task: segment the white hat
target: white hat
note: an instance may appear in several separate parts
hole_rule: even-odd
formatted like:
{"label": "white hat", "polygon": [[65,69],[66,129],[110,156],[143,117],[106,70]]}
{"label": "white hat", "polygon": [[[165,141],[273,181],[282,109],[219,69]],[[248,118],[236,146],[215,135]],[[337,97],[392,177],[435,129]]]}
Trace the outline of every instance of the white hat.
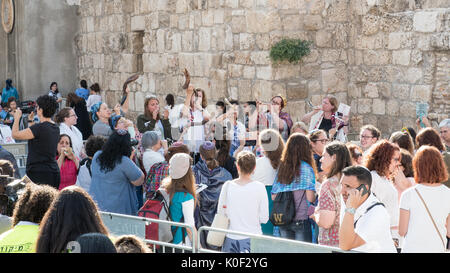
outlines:
{"label": "white hat", "polygon": [[178,153],[173,156],[172,157],[169,162],[169,175],[174,179],[179,179],[186,175],[187,172],[190,167],[190,161],[191,157],[187,154],[183,153]]}

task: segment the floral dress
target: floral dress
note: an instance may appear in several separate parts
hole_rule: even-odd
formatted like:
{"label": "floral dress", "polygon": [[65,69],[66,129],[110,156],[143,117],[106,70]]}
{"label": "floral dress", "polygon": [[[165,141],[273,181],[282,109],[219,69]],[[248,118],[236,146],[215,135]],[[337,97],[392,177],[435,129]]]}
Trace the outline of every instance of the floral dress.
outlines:
{"label": "floral dress", "polygon": [[320,245],[323,245],[335,247],[339,247],[339,238],[340,216],[341,201],[340,190],[340,184],[338,178],[334,176],[324,181],[321,187],[318,203],[318,207],[316,208],[316,212],[319,212],[320,210],[335,211],[336,213],[334,224],[328,229],[323,228],[319,226],[319,232],[318,241]]}

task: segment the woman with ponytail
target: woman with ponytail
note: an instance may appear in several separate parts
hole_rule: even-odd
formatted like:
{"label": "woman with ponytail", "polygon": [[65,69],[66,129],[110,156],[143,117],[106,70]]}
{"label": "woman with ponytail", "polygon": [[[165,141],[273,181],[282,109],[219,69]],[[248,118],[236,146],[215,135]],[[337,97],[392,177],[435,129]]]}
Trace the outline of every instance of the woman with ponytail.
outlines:
{"label": "woman with ponytail", "polygon": [[[217,204],[223,184],[227,181],[232,179],[232,175],[224,168],[220,166],[216,158],[217,154],[215,145],[211,142],[207,141],[202,144],[199,149],[201,159],[197,163],[193,168],[193,170],[196,181],[198,187],[206,187],[205,189],[199,192],[199,205],[195,211],[195,217],[196,227],[207,226],[211,225],[217,210]],[[202,245],[206,247],[206,236],[202,236]]]}

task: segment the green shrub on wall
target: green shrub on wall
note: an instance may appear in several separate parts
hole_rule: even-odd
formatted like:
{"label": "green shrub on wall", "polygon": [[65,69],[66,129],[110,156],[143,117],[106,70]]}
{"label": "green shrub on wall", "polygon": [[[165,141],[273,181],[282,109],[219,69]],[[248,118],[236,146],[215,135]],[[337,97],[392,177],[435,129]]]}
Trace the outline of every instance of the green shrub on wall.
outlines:
{"label": "green shrub on wall", "polygon": [[310,53],[310,46],[313,42],[297,39],[283,39],[277,43],[271,48],[270,55],[271,60],[275,63],[279,63],[285,61],[287,61],[292,64],[297,64],[302,58]]}

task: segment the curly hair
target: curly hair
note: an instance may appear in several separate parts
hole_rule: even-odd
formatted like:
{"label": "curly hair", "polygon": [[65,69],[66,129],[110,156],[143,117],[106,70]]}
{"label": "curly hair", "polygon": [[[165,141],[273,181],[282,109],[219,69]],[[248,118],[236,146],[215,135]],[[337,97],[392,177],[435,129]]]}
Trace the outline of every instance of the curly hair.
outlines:
{"label": "curly hair", "polygon": [[13,212],[12,221],[13,226],[17,225],[21,221],[26,221],[38,224],[40,224],[45,214],[54,200],[58,194],[58,191],[54,188],[50,186],[46,185],[37,185],[33,183],[27,183],[24,193],[20,197],[16,204]]}
{"label": "curly hair", "polygon": [[259,138],[259,142],[264,151],[266,157],[269,159],[272,166],[276,171],[280,164],[281,155],[282,155],[285,145],[284,141],[282,137],[279,132],[279,131],[271,129],[266,129],[261,132]]}
{"label": "curly hair", "polygon": [[96,152],[100,150],[102,150],[102,148],[105,144],[107,141],[106,137],[100,135],[96,136],[92,135],[87,139],[85,146],[86,154],[89,157],[93,157]]}
{"label": "curly hair", "polygon": [[442,156],[439,150],[435,147],[427,145],[424,145],[418,149],[415,155],[413,160],[414,178],[416,183],[442,183],[448,180],[448,172]]}
{"label": "curly hair", "polygon": [[109,138],[105,145],[103,146],[101,154],[96,158],[100,166],[100,170],[105,172],[109,172],[113,170],[117,164],[121,164],[123,156],[130,157],[132,148],[131,143],[130,135],[127,131],[124,135],[120,135],[117,131],[114,131],[112,135]]}
{"label": "curly hair", "polygon": [[116,239],[115,243],[114,243],[118,253],[152,253],[152,251],[137,237],[133,235],[122,235]]}
{"label": "curly hair", "polygon": [[397,145],[390,142],[386,140],[382,140],[372,146],[369,151],[367,155],[365,164],[367,168],[371,171],[375,170],[380,176],[388,176],[387,172],[390,165],[395,152],[401,150]]}
{"label": "curly hair", "polygon": [[283,184],[288,184],[292,183],[295,178],[300,176],[300,169],[301,161],[308,163],[314,170],[317,177],[317,169],[315,161],[313,157],[313,153],[310,141],[304,134],[298,133],[293,133],[288,139],[282,154],[278,174],[278,181]]}
{"label": "curly hair", "polygon": [[50,118],[55,114],[57,109],[58,109],[58,104],[54,98],[48,95],[44,95],[37,98],[36,103],[42,111],[44,117],[46,118]]}
{"label": "curly hair", "polygon": [[393,133],[392,134],[389,140],[390,142],[398,144],[399,147],[404,149],[408,151],[409,153],[414,154],[414,144],[412,138],[409,134],[405,132],[398,131]]}
{"label": "curly hair", "polygon": [[10,177],[14,177],[14,167],[12,163],[8,160],[0,160],[0,170],[2,175],[6,175]]}
{"label": "curly hair", "polygon": [[69,186],[62,190],[53,202],[41,221],[40,229],[36,245],[36,253],[61,253],[66,251],[67,245],[70,241],[75,241],[80,235],[88,233],[101,233],[108,236],[108,230],[104,225],[99,213],[98,208],[96,204],[86,191],[79,187],[75,186]]}
{"label": "curly hair", "polygon": [[417,134],[416,138],[417,148],[420,148],[421,146],[426,145],[432,146],[436,148],[440,151],[444,151],[445,150],[445,146],[442,141],[438,132],[433,128],[428,127],[428,128],[423,129]]}

